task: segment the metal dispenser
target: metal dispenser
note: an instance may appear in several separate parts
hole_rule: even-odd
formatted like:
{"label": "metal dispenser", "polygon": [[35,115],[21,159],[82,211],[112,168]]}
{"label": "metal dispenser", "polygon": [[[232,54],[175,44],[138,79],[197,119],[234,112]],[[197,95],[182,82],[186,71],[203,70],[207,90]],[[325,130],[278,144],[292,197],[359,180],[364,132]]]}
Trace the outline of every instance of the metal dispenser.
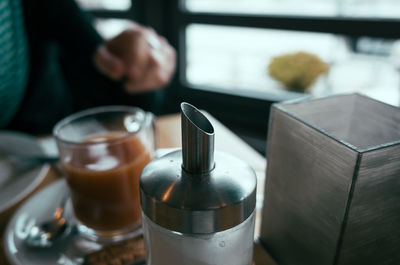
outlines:
{"label": "metal dispenser", "polygon": [[193,106],[187,103],[181,103],[182,131],[182,151],[175,151],[153,161],[143,170],[140,180],[142,215],[148,265],[169,265],[173,264],[188,265],[252,265],[256,196],[256,176],[253,169],[244,162],[228,154],[216,152],[214,158],[214,128],[206,117]]}

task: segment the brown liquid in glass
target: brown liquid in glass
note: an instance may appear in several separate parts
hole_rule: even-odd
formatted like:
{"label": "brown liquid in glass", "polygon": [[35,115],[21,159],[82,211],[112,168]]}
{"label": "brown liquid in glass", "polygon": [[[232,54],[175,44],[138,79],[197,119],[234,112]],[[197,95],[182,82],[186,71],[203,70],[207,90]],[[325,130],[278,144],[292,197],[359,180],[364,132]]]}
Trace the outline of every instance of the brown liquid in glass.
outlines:
{"label": "brown liquid in glass", "polygon": [[107,140],[112,140],[108,143],[91,145],[83,145],[85,148],[76,148],[72,153],[70,162],[63,165],[67,176],[67,181],[70,187],[73,206],[76,217],[85,225],[90,228],[101,231],[112,231],[125,229],[137,225],[141,218],[139,183],[139,178],[143,169],[151,159],[151,155],[138,138],[131,136],[118,139],[112,139],[120,136],[111,134],[104,136],[91,138],[84,141],[92,143]]}

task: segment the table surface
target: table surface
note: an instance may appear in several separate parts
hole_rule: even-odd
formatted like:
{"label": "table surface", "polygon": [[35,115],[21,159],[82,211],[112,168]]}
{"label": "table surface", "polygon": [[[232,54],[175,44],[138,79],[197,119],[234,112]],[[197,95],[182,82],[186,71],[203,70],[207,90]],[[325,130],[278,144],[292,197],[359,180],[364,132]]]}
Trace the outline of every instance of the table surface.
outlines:
{"label": "table surface", "polygon": [[[257,211],[255,237],[257,238],[260,232],[261,212],[265,176],[266,162],[265,158],[253,149],[221,123],[209,114],[205,112],[202,112],[208,117],[214,128],[215,134],[215,149],[232,154],[247,162],[255,171],[257,175]],[[158,148],[177,148],[181,147],[181,126],[179,114],[156,117],[156,128],[158,143]],[[5,258],[3,243],[3,233],[8,221],[14,212],[22,203],[39,190],[60,178],[58,171],[53,167],[39,186],[28,196],[22,201],[13,207],[0,214],[0,234],[1,238],[0,245],[0,264],[7,265],[11,264]],[[258,243],[254,244],[254,260],[256,265],[277,265]],[[49,142],[48,138],[42,141],[46,146]]]}

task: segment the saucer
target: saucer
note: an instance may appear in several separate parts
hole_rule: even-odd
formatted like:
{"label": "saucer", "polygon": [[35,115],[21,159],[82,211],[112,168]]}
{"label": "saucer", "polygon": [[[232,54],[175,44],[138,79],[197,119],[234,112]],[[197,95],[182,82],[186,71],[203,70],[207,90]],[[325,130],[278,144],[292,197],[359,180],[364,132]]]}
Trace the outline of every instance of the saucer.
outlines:
{"label": "saucer", "polygon": [[23,150],[24,154],[30,154],[34,155],[45,154],[40,144],[35,137],[18,132],[2,130],[4,131],[0,131],[0,213],[5,211],[23,199],[39,185],[46,175],[50,168],[48,164],[40,164],[27,161],[21,161],[17,159],[7,159],[1,156],[2,153],[6,154],[15,150]]}
{"label": "saucer", "polygon": [[[69,233],[54,243],[53,247],[45,248],[35,248],[27,246],[24,241],[26,238],[31,227],[36,224],[41,223],[49,218],[61,201],[63,196],[68,188],[64,179],[60,179],[38,192],[27,201],[15,212],[6,229],[4,235],[4,250],[7,258],[12,265],[52,265],[56,264],[61,265],[79,265],[84,263],[84,257],[90,253],[101,250],[104,246],[99,243],[94,242],[82,236],[78,231],[70,200],[67,203],[65,207],[65,217],[72,226]],[[131,235],[133,238],[142,234],[142,229],[138,229],[136,234]]]}
{"label": "saucer", "polygon": [[[67,188],[65,180],[61,179],[45,188],[36,194],[23,204],[16,212],[10,221],[4,233],[4,250],[9,261],[14,265],[24,265],[28,264],[35,265],[52,265],[56,264],[63,265],[74,265],[83,263],[83,256],[95,250],[99,250],[101,246],[95,243],[82,239],[74,229],[67,235],[60,239],[50,248],[33,248],[26,245],[24,241],[28,234],[30,228],[35,224],[43,222],[49,218],[62,199],[62,195],[66,192]],[[74,223],[71,203],[67,201],[66,210],[66,219]]]}
{"label": "saucer", "polygon": [[[33,226],[36,222],[39,223],[50,216],[61,199],[61,195],[67,188],[64,180],[59,180],[40,191],[33,196],[27,201],[15,212],[6,229],[4,235],[4,250],[7,257],[11,264],[20,265],[28,264],[37,265],[41,264],[45,265],[49,264],[69,264],[67,263],[60,263],[58,262],[65,250],[58,244],[51,248],[46,249],[32,248],[25,245],[24,240],[28,234],[29,228]],[[58,200],[54,198],[60,198]]]}

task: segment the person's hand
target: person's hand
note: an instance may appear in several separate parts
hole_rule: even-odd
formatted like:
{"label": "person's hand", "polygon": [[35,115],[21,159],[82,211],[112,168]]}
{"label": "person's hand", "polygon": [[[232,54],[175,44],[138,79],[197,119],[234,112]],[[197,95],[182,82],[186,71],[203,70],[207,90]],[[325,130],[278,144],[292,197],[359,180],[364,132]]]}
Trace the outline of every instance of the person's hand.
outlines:
{"label": "person's hand", "polygon": [[126,91],[131,93],[151,91],[168,84],[175,70],[176,62],[176,55],[175,51],[164,38],[156,34],[154,30],[133,23],[132,27],[124,31],[117,36],[105,42],[95,53],[94,60],[97,67],[102,73],[115,80],[124,80],[124,84]]}

